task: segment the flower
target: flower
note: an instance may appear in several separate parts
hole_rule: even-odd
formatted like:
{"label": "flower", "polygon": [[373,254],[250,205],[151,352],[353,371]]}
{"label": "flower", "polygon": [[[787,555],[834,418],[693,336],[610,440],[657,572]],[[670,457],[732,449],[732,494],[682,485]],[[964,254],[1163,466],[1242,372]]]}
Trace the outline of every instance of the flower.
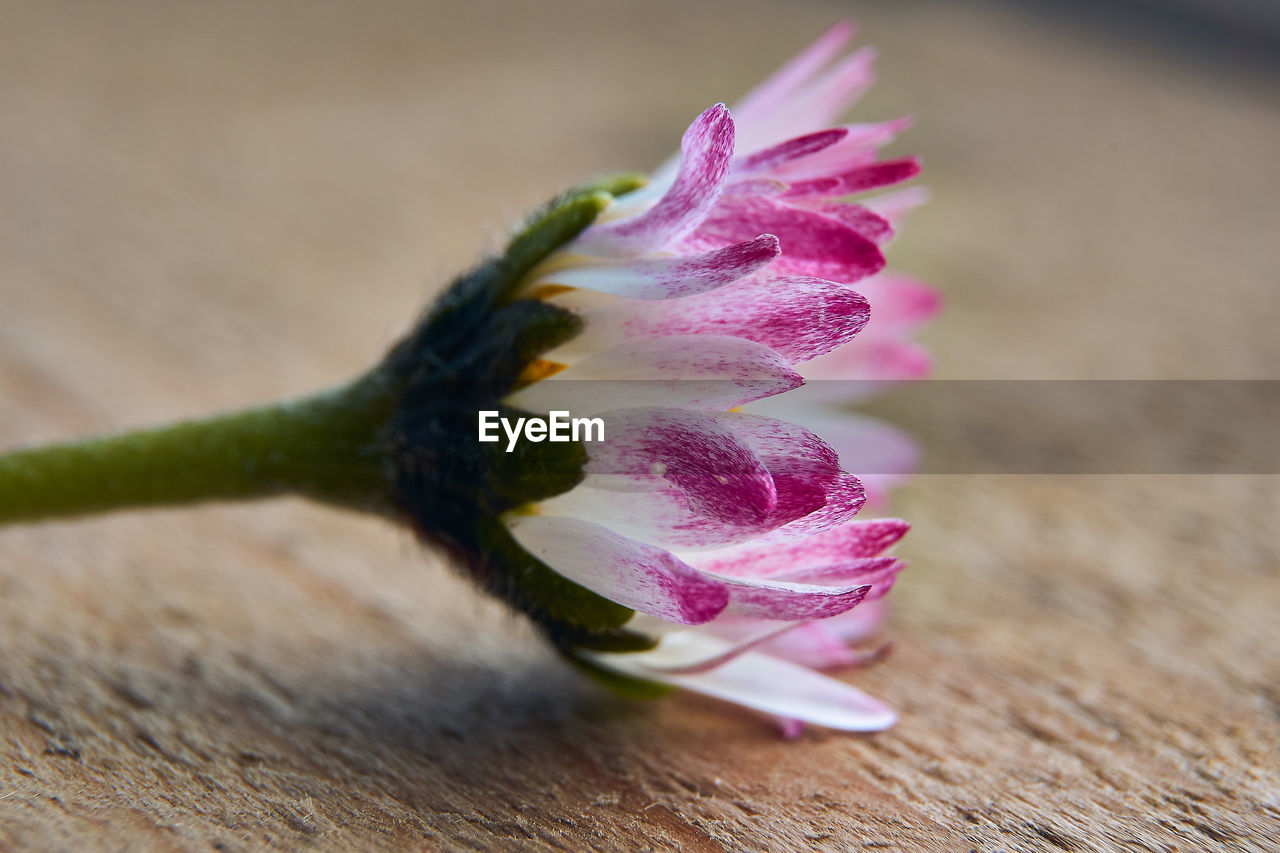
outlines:
{"label": "flower", "polygon": [[[894,449],[820,399],[770,410],[770,399],[792,398],[816,368],[847,378],[893,376],[918,350],[905,337],[933,308],[925,288],[884,273],[883,248],[905,208],[920,200],[912,191],[851,203],[846,196],[896,184],[919,172],[914,158],[879,160],[876,153],[906,122],[826,127],[871,81],[871,55],[865,49],[835,63],[852,30],[840,24],[744,100],[736,117],[721,103],[702,112],[684,134],[680,155],[651,178],[617,175],[564,194],[533,217],[501,253],[460,276],[374,368],[341,388],[304,398],[152,429],[0,454],[0,524],[132,507],[295,494],[409,521],[426,540],[448,549],[477,584],[529,616],[568,659],[621,689],[646,692],[658,684],[688,688],[773,714],[792,735],[806,722],[848,730],[881,730],[895,719],[891,708],[816,670],[871,662],[880,652],[852,648],[879,627],[883,600],[904,564],[889,551],[908,529],[900,519],[853,520],[866,501],[865,485],[847,470]],[[571,412],[596,435],[553,440],[556,417]],[[490,418],[505,423],[506,447],[485,434]]]}
{"label": "flower", "polygon": [[[593,222],[513,281],[510,307],[536,308],[563,325],[563,333],[538,345],[513,382],[491,389],[500,405],[523,413],[598,415],[608,427],[605,441],[582,445],[580,456],[528,462],[556,483],[490,509],[501,524],[485,523],[486,539],[461,548],[480,576],[540,621],[565,654],[596,672],[687,688],[771,713],[793,734],[803,721],[848,730],[880,730],[895,720],[891,708],[814,669],[868,662],[876,656],[849,648],[879,626],[882,600],[904,563],[886,552],[908,529],[901,520],[851,521],[866,500],[863,485],[840,465],[842,455],[805,425],[759,413],[751,405],[802,386],[806,363],[848,375],[877,377],[918,351],[902,337],[931,310],[922,287],[885,274],[882,249],[901,210],[920,200],[915,192],[859,205],[845,197],[906,181],[920,171],[916,158],[877,160],[877,151],[909,122],[827,127],[871,83],[871,52],[860,50],[824,71],[852,34],[839,24],[744,100],[733,113],[721,103],[704,111],[685,132],[679,157],[658,170],[645,187],[612,194]],[[641,614],[632,622],[589,619],[525,593],[532,566]],[[879,302],[889,307],[868,348],[853,349]]]}

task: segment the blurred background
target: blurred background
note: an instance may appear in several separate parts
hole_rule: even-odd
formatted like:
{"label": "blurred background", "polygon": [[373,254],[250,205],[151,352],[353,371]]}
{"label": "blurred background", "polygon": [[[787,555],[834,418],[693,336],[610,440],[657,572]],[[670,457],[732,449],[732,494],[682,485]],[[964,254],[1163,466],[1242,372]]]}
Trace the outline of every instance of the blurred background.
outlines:
{"label": "blurred background", "polygon": [[[889,261],[943,290],[947,310],[923,335],[945,379],[1276,379],[1280,355],[1280,5],[1268,0],[732,2],[225,2],[3,2],[0,7],[0,446],[54,440],[297,394],[340,381],[371,363],[449,278],[499,244],[511,223],[556,192],[594,173],[651,168],[668,156],[691,118],[712,102],[734,100],[836,19],[851,16],[880,52],[879,81],[851,119],[917,118],[890,153],[920,153],[934,201],[912,216]],[[634,837],[701,850],[753,836],[760,846],[886,840],[908,846],[1058,842],[1089,847],[1126,834],[1150,844],[1254,843],[1276,804],[1277,680],[1280,482],[1264,476],[1021,477],[917,477],[888,508],[914,522],[892,627],[897,656],[856,679],[904,711],[900,728],[874,739],[827,737],[781,746],[760,723],[687,697],[636,710],[590,686],[398,530],[296,502],[145,514],[0,531],[0,734],[5,738],[0,842],[42,848],[92,830],[122,843],[390,845],[412,839],[554,845]]]}

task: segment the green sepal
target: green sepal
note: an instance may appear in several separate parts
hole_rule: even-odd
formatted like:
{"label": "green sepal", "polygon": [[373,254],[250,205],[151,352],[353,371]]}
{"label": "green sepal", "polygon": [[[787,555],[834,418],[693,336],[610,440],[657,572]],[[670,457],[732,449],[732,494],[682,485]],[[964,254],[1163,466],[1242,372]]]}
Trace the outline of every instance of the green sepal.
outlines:
{"label": "green sepal", "polygon": [[671,685],[630,677],[602,667],[570,649],[560,649],[564,658],[595,681],[621,697],[634,700],[652,700],[664,697],[676,689]]}

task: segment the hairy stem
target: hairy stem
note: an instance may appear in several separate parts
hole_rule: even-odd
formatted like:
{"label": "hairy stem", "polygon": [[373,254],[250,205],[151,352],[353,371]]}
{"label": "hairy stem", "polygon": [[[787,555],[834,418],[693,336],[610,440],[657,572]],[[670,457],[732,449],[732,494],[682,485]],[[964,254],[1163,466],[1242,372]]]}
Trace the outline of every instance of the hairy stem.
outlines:
{"label": "hairy stem", "polygon": [[309,397],[170,425],[50,446],[19,449],[0,456],[0,524],[88,514],[121,509],[221,500],[239,500],[293,493],[344,506],[376,511],[387,510],[388,474],[378,435],[395,401],[392,392],[377,371],[349,385]]}

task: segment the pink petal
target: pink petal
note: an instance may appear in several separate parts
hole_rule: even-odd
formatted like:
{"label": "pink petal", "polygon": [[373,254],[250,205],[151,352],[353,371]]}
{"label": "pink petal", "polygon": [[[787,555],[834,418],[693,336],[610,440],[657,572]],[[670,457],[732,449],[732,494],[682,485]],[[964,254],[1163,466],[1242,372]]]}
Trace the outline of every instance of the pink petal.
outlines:
{"label": "pink petal", "polygon": [[872,589],[869,584],[836,586],[775,580],[765,580],[727,576],[708,575],[729,589],[730,602],[724,613],[736,616],[772,620],[800,620],[823,619],[841,614],[861,603]]}
{"label": "pink petal", "polygon": [[909,524],[901,519],[886,518],[852,522],[801,540],[776,543],[757,542],[729,549],[699,554],[694,562],[698,568],[720,574],[748,577],[769,577],[813,567],[820,567],[845,561],[876,558],[903,537],[909,529]]}
{"label": "pink petal", "polygon": [[828,147],[802,158],[798,158],[779,165],[771,171],[770,177],[792,183],[835,176],[875,162],[878,150],[889,143],[900,133],[912,124],[910,116],[886,122],[870,124],[848,124],[840,127],[847,132],[842,139]]}
{"label": "pink petal", "polygon": [[807,84],[829,63],[842,52],[855,33],[855,27],[848,21],[840,21],[831,27],[805,49],[749,93],[735,106],[734,111],[741,122],[752,122],[765,125],[770,122],[770,114],[793,97],[799,89]]}
{"label": "pink petal", "polygon": [[663,300],[713,290],[762,269],[781,253],[778,239],[772,235],[762,234],[755,238],[707,252],[671,257],[637,259],[623,262],[584,264],[549,273],[539,279],[538,284],[556,284],[615,294],[634,299]]}
{"label": "pink petal", "polygon": [[893,236],[893,230],[888,220],[864,205],[819,200],[806,204],[807,208],[842,222],[869,240],[881,244]]}
{"label": "pink petal", "polygon": [[[826,487],[825,501],[822,507],[777,528],[764,535],[762,539],[772,542],[789,540],[800,537],[807,537],[846,523],[860,511],[866,500],[865,490],[858,478],[842,470],[839,475]],[[787,484],[784,478],[771,466],[778,494],[778,508],[782,509],[786,500]]]}
{"label": "pink petal", "polygon": [[586,484],[592,487],[659,490],[673,488],[680,491],[698,516],[741,525],[764,523],[776,504],[776,494],[771,474],[750,446],[714,417],[690,410],[663,408],[633,408],[607,413],[605,441],[587,444]]}
{"label": "pink petal", "polygon": [[884,258],[876,244],[840,221],[816,212],[795,207],[770,198],[733,196],[725,198],[698,228],[692,239],[695,244],[717,245],[738,242],[747,234],[770,233],[779,237],[783,255],[774,262],[776,272],[815,276],[847,283],[859,280],[877,272],[884,267]]}
{"label": "pink petal", "polygon": [[565,410],[580,416],[636,406],[669,406],[723,411],[798,387],[804,382],[781,355],[760,344],[740,338],[711,335],[684,335],[634,341],[578,360],[561,373],[517,391],[507,398],[508,404],[534,412]]}
{"label": "pink petal", "polygon": [[526,550],[563,576],[617,603],[668,621],[684,624],[700,624],[716,617],[728,603],[728,592],[723,586],[703,576],[663,549],[624,538],[601,526],[576,519],[536,517],[517,517],[507,522],[512,534]]}
{"label": "pink petal", "polygon": [[758,119],[749,112],[742,118],[741,150],[751,151],[795,135],[816,131],[829,126],[859,98],[873,84],[875,52],[872,48],[863,48],[833,64],[831,68],[783,102],[776,105]]}
{"label": "pink petal", "polygon": [[734,174],[766,173],[793,160],[808,157],[837,143],[849,135],[849,129],[841,127],[828,129],[792,138],[735,160],[732,169]]}
{"label": "pink petal", "polygon": [[[756,652],[748,652],[710,671],[691,675],[669,674],[645,665],[645,653],[628,654],[596,653],[590,657],[601,665],[633,677],[660,681],[781,717],[848,731],[878,731],[890,727],[897,719],[891,708],[850,686],[805,668]],[[709,651],[727,646],[726,641],[709,636],[702,638]]]}
{"label": "pink petal", "polygon": [[[909,157],[896,160],[882,161],[862,166],[835,176],[830,176],[792,184],[784,196],[790,198],[814,195],[821,196],[832,196],[853,194],[906,181],[919,174],[921,167],[917,158]],[[833,186],[829,177],[837,177],[837,183]]]}
{"label": "pink petal", "polygon": [[871,310],[863,296],[843,285],[818,278],[757,275],[705,294],[642,305],[612,301],[575,300],[569,293],[555,302],[578,312],[586,322],[585,335],[598,340],[626,340],[679,335],[713,334],[745,338],[770,348],[794,364],[826,354],[852,339],[864,327]]}
{"label": "pink petal", "polygon": [[727,108],[722,103],[705,110],[689,127],[682,140],[682,159],[673,184],[659,201],[646,211],[634,217],[591,227],[575,241],[574,250],[590,254],[634,256],[660,249],[690,233],[715,205],[720,195],[734,150],[734,124]]}

